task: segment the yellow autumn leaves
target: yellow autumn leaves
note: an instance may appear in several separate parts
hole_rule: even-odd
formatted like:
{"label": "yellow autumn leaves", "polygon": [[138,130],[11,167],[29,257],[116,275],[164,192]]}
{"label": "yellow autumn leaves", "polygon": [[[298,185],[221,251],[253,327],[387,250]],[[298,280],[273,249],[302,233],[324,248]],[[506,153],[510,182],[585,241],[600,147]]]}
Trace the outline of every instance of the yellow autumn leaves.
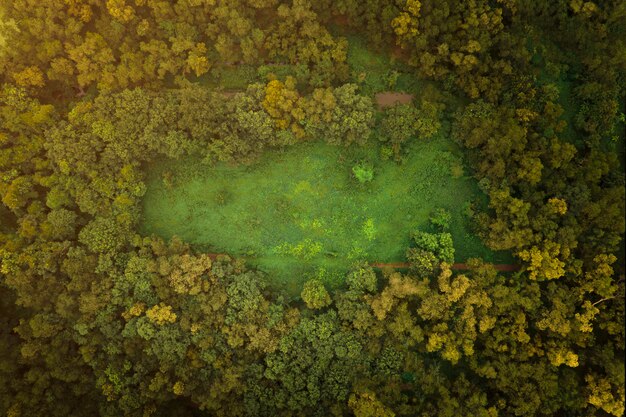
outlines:
{"label": "yellow autumn leaves", "polygon": [[392,20],[391,24],[396,35],[400,38],[407,38],[418,34],[418,19],[420,16],[421,4],[419,0],[407,0],[404,11]]}
{"label": "yellow autumn leaves", "polygon": [[305,136],[303,125],[305,120],[309,123],[315,123],[330,122],[333,110],[337,103],[331,88],[316,88],[308,98],[300,95],[296,88],[296,79],[288,76],[284,82],[277,79],[270,80],[265,88],[265,96],[262,102],[263,107],[273,119],[276,127],[280,129],[290,129],[299,140]]}
{"label": "yellow autumn leaves", "polygon": [[150,321],[158,325],[162,325],[168,323],[173,323],[177,320],[177,315],[172,311],[172,307],[163,303],[154,306],[146,311],[146,315]]}
{"label": "yellow autumn leaves", "polygon": [[151,322],[158,325],[162,325],[176,322],[177,316],[172,310],[172,307],[162,302],[150,308],[146,312],[146,307],[144,303],[137,303],[121,314],[127,321],[134,317],[138,317],[145,312],[146,316],[149,320]]}

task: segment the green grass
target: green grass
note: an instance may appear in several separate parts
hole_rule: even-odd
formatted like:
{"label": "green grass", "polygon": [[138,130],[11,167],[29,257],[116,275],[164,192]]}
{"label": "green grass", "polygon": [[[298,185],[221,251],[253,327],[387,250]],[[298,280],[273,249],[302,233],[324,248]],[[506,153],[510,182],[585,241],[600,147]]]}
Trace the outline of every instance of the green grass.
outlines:
{"label": "green grass", "polygon": [[[347,61],[351,71],[351,82],[355,82],[361,84],[362,91],[366,94],[374,94],[378,92],[389,91],[407,92],[411,93],[420,89],[416,77],[411,74],[412,70],[408,66],[398,62],[392,62],[389,57],[389,53],[375,52],[368,48],[364,39],[357,36],[348,36],[349,45],[348,50]],[[393,72],[398,73],[395,82],[390,82]]]}
{"label": "green grass", "polygon": [[[249,263],[268,273],[273,284],[294,295],[299,292],[302,282],[317,273],[331,286],[340,285],[347,269],[355,262],[362,260],[384,262],[404,261],[410,233],[414,229],[427,227],[429,214],[438,207],[448,209],[452,214],[451,232],[454,238],[458,262],[470,257],[482,257],[492,261],[508,261],[504,255],[491,253],[470,230],[469,222],[464,213],[470,201],[477,198],[479,192],[475,183],[470,178],[454,178],[451,174],[451,166],[460,162],[448,140],[441,137],[424,142],[414,142],[404,164],[381,160],[377,145],[347,148],[335,147],[319,142],[296,145],[283,151],[279,150],[268,152],[255,164],[249,166],[220,164],[211,167],[194,160],[164,162],[150,170],[148,181],[148,191],[144,198],[142,232],[169,238],[175,235],[202,250],[244,256]],[[352,166],[363,160],[373,163],[375,171],[374,180],[360,185],[352,175]],[[171,175],[171,184],[166,186],[163,175]]]}
{"label": "green grass", "polygon": [[241,91],[246,89],[250,83],[251,84],[262,80],[258,75],[256,66],[242,64],[240,65],[217,65],[211,69],[208,73],[195,79],[191,77],[192,80],[198,82],[203,85],[210,88],[221,88],[226,91]]}

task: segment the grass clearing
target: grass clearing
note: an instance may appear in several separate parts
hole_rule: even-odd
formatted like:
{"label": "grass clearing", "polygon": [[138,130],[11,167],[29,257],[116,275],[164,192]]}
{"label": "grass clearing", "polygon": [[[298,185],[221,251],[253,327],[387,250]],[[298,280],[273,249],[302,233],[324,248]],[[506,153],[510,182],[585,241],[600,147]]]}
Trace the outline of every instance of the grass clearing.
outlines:
{"label": "grass clearing", "polygon": [[251,65],[225,65],[221,64],[214,67],[206,74],[198,78],[197,81],[203,85],[210,88],[221,88],[227,91],[232,90],[244,90],[251,84],[261,80],[258,76],[256,67]]}
{"label": "grass clearing", "polygon": [[419,90],[418,80],[412,75],[412,71],[408,66],[397,61],[390,60],[387,54],[377,53],[368,48],[366,42],[363,38],[356,36],[347,36],[349,44],[348,50],[347,61],[351,71],[352,82],[360,83],[362,91],[366,94],[371,95],[379,92],[388,91],[407,92],[411,93]]}
{"label": "grass clearing", "polygon": [[[235,166],[222,163],[212,167],[193,160],[163,162],[150,170],[148,181],[148,190],[144,198],[142,232],[169,238],[175,235],[202,250],[244,256],[250,264],[268,273],[274,285],[293,295],[299,293],[302,283],[313,275],[317,275],[332,287],[340,285],[347,269],[358,260],[382,262],[404,261],[411,230],[428,228],[428,218],[435,208],[445,208],[452,213],[451,232],[455,241],[458,262],[471,257],[481,257],[496,262],[509,261],[507,255],[490,252],[470,230],[470,222],[465,213],[472,200],[480,199],[480,193],[474,181],[465,177],[455,178],[451,173],[461,162],[452,144],[442,136],[426,141],[413,141],[403,165],[381,159],[378,145],[345,148],[332,146],[319,142],[307,143],[265,153],[256,164]],[[374,165],[374,179],[361,185],[353,176],[352,167],[363,160]]]}

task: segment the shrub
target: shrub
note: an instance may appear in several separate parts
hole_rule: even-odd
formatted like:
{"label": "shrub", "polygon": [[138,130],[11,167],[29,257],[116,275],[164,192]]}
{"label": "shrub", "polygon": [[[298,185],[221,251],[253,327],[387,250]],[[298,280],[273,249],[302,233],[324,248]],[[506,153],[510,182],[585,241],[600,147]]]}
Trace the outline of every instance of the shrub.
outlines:
{"label": "shrub", "polygon": [[310,260],[316,256],[321,252],[323,248],[320,242],[313,241],[310,239],[305,239],[296,245],[290,244],[286,242],[274,248],[274,253],[282,255],[288,255],[300,258],[306,260]]}
{"label": "shrub", "polygon": [[388,146],[381,146],[380,151],[381,158],[384,160],[387,160],[391,158],[394,154],[394,152],[392,148]]}
{"label": "shrub", "polygon": [[451,167],[451,174],[453,178],[458,179],[464,176],[464,170],[463,165],[459,162],[455,162]]}
{"label": "shrub", "polygon": [[435,135],[440,128],[441,124],[438,105],[427,101],[423,101],[418,109],[412,104],[405,104],[393,106],[386,111],[381,126],[382,135],[381,139],[389,142],[397,160],[399,157],[403,144],[413,137],[417,137],[421,139],[428,139]]}
{"label": "shrub", "polygon": [[451,214],[446,210],[441,208],[437,208],[431,215],[430,220],[429,218],[431,224],[440,230],[448,230],[450,226],[451,218]]}
{"label": "shrub", "polygon": [[431,233],[419,231],[413,232],[413,239],[417,247],[415,248],[426,251],[431,252],[438,260],[449,263],[453,263],[454,259],[454,248],[451,234],[446,232],[438,233]]}
{"label": "shrub", "polygon": [[371,241],[375,238],[376,234],[376,228],[373,219],[370,218],[365,221],[363,225],[362,230],[364,234],[369,241]]}
{"label": "shrub", "polygon": [[364,162],[361,162],[352,167],[352,171],[354,175],[357,179],[362,184],[372,181],[374,174],[374,170],[372,164]]}

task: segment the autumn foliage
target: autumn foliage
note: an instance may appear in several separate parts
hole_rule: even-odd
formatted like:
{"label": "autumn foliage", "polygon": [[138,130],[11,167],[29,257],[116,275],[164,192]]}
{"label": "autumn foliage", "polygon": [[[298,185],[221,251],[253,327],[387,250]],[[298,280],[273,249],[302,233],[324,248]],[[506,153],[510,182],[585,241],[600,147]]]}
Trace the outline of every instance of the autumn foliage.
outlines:
{"label": "autumn foliage", "polygon": [[[626,72],[626,8],[621,1],[419,0],[4,0],[0,6],[0,414],[8,416],[344,416],[445,416],[624,415],[624,238],[623,112]],[[147,168],[167,158],[197,157],[205,163],[249,163],[298,142],[321,140],[343,147],[360,146],[375,136],[399,163],[410,140],[425,140],[444,131],[463,150],[488,206],[471,214],[476,233],[490,249],[510,251],[521,270],[504,274],[480,259],[467,260],[469,270],[453,274],[454,247],[444,212],[432,222],[433,230],[406,231],[408,270],[373,271],[365,258],[358,261],[337,289],[311,276],[294,300],[269,285],[265,275],[231,255],[210,255],[181,241],[141,235],[138,229]],[[443,93],[378,113],[349,67],[350,35],[368,38],[370,46],[404,61],[417,85],[436,85]],[[211,86],[215,70],[243,65],[272,67],[271,73],[234,92]],[[284,247],[285,251],[306,263],[306,248]]]}

